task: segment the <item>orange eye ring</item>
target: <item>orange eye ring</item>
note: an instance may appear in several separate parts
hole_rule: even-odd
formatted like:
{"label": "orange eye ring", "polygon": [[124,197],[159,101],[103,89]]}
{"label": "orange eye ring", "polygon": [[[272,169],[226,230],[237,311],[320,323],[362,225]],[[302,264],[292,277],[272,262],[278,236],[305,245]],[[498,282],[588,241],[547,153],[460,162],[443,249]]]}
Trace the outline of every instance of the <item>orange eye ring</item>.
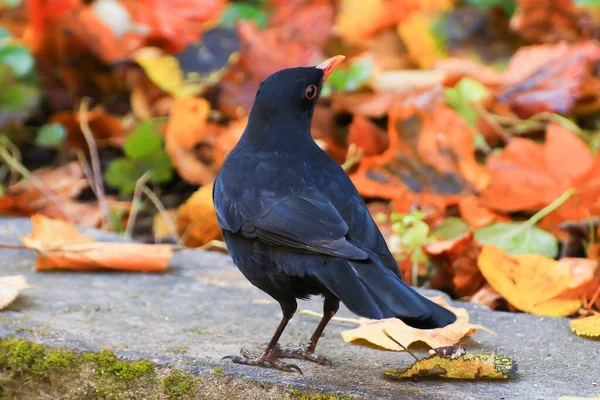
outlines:
{"label": "orange eye ring", "polygon": [[317,93],[317,89],[316,85],[312,84],[307,87],[305,92],[305,96],[308,100],[312,100],[316,97]]}

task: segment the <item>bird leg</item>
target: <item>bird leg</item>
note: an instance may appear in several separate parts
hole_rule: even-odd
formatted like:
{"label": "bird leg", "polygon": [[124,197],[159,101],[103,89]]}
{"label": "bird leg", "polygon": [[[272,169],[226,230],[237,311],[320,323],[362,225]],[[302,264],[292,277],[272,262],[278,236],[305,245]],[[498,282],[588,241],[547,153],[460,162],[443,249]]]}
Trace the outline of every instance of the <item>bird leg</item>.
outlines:
{"label": "bird leg", "polygon": [[255,356],[245,349],[243,347],[240,351],[241,357],[229,355],[222,358],[225,359],[231,359],[232,363],[247,365],[262,365],[267,363],[278,369],[288,372],[292,372],[295,370],[302,374],[302,372],[298,366],[294,364],[288,364],[279,360],[280,357],[277,351],[277,343],[287,324],[294,314],[296,310],[297,306],[295,299],[294,299],[293,303],[281,303],[283,315],[282,319],[276,331],[264,350],[259,356]]}
{"label": "bird leg", "polygon": [[276,349],[280,358],[292,358],[308,360],[323,365],[332,365],[331,361],[328,357],[315,354],[314,352],[318,341],[322,334],[327,324],[339,309],[339,299],[332,297],[326,297],[324,303],[324,310],[322,318],[310,339],[308,344],[301,343],[298,347],[286,347],[277,345]]}

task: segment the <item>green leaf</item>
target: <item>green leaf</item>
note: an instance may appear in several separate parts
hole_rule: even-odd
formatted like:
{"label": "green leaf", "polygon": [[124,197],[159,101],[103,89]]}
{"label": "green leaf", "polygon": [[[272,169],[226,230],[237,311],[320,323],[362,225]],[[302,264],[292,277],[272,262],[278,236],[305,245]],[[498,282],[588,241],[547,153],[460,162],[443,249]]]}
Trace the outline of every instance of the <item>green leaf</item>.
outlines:
{"label": "green leaf", "polygon": [[419,247],[427,242],[428,237],[429,233],[429,226],[425,222],[417,221],[412,223],[410,227],[407,229],[403,235],[401,235],[401,240],[404,245],[409,248],[414,248]]}
{"label": "green leaf", "polygon": [[467,233],[471,229],[468,223],[462,219],[457,217],[451,217],[446,219],[443,223],[437,226],[431,233],[443,240],[455,239],[462,236]]}
{"label": "green leaf", "polygon": [[137,128],[127,136],[123,149],[127,156],[133,159],[140,159],[151,156],[154,153],[160,150],[162,145],[162,137],[151,120],[147,120],[137,126]]}
{"label": "green leaf", "polygon": [[34,60],[30,51],[25,47],[14,44],[10,44],[0,48],[0,63],[10,65],[14,71],[16,76],[20,78],[25,76],[31,72],[34,66]]}
{"label": "green leaf", "polygon": [[476,112],[472,109],[472,104],[479,102],[488,96],[490,92],[484,85],[470,78],[463,78],[452,88],[445,89],[445,96],[444,100],[449,106],[453,108],[473,127],[475,127],[477,116]]}
{"label": "green leaf", "polygon": [[[323,88],[322,95],[328,94],[332,89],[339,92],[353,92],[359,89],[361,85],[368,81],[372,73],[372,61],[369,59],[361,59],[352,63],[347,70],[339,69],[334,70],[328,78],[326,82],[326,87]],[[324,90],[328,87],[328,91]]]}
{"label": "green leaf", "polygon": [[66,130],[62,124],[58,123],[51,124],[46,124],[41,127],[37,133],[36,140],[36,144],[42,147],[51,148],[56,147],[63,143],[66,137]]}
{"label": "green leaf", "polygon": [[9,39],[12,37],[10,33],[9,33],[7,29],[1,26],[0,27],[0,39]]}
{"label": "green leaf", "polygon": [[0,0],[0,9],[5,8],[14,8],[20,5],[23,1],[24,0]]}
{"label": "green leaf", "polygon": [[539,254],[551,258],[555,258],[558,253],[558,241],[552,234],[529,224],[513,222],[514,223],[497,223],[481,228],[475,232],[476,239],[482,244],[486,244],[493,245],[501,249],[506,253],[511,255],[530,254]]}
{"label": "green leaf", "polygon": [[251,20],[255,21],[259,29],[264,29],[266,26],[268,17],[268,13],[264,10],[252,4],[238,3],[231,3],[221,17],[220,25],[227,27],[234,27],[237,20]]}
{"label": "green leaf", "polygon": [[150,174],[150,181],[157,184],[164,183],[170,181],[173,177],[174,168],[170,158],[166,152],[162,149],[158,152],[152,157],[152,162],[148,170]]}
{"label": "green leaf", "polygon": [[27,112],[34,108],[38,103],[40,95],[40,92],[38,88],[32,85],[15,83],[7,87],[2,88],[0,91],[0,112],[15,111]]}
{"label": "green leaf", "polygon": [[466,0],[466,3],[482,9],[497,8],[502,8],[505,12],[508,17],[512,16],[516,9],[516,2],[513,0]]}
{"label": "green leaf", "polygon": [[133,193],[138,178],[143,174],[138,167],[133,161],[123,157],[114,159],[110,162],[104,174],[104,178],[107,184],[115,188],[119,188],[121,195],[127,195]]}

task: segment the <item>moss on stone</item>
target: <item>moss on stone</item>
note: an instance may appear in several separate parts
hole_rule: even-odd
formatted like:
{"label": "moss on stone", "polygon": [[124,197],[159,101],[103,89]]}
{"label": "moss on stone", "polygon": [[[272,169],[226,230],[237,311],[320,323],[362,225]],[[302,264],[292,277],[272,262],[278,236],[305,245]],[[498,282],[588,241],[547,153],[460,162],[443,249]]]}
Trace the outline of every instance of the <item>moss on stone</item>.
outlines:
{"label": "moss on stone", "polygon": [[193,376],[187,373],[179,371],[177,371],[162,379],[161,381],[165,394],[171,399],[179,399],[191,394],[195,391],[196,383]]}
{"label": "moss on stone", "polygon": [[109,373],[113,374],[116,377],[128,381],[147,375],[154,373],[154,368],[151,363],[145,360],[134,362],[119,361],[114,353],[109,350],[102,350],[100,353],[96,354],[89,353],[84,356],[85,360],[92,362],[96,364],[96,373],[102,375]]}
{"label": "moss on stone", "polygon": [[354,397],[338,396],[326,394],[305,394],[297,390],[292,390],[289,396],[281,400],[360,400],[360,398]]}

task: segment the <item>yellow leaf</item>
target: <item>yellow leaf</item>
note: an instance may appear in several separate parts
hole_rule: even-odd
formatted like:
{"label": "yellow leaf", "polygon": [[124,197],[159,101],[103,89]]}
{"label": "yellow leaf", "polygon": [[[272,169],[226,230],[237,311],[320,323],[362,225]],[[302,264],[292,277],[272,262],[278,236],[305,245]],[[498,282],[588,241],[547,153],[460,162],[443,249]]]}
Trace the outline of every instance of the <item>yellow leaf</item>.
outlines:
{"label": "yellow leaf", "polygon": [[595,315],[583,318],[571,320],[570,322],[570,326],[573,332],[581,336],[600,337],[600,314]]}
{"label": "yellow leaf", "polygon": [[221,238],[221,231],[218,224],[212,198],[212,184],[202,187],[197,191],[179,208],[176,223],[178,232],[186,246],[199,247],[213,240]]}
{"label": "yellow leaf", "polygon": [[406,46],[411,57],[421,68],[426,69],[431,68],[436,60],[442,57],[442,52],[436,40],[432,34],[430,26],[430,19],[420,12],[412,12],[410,15],[399,23],[397,29],[399,34]]}
{"label": "yellow leaf", "polygon": [[571,259],[565,259],[558,261],[539,255],[527,255],[509,256],[497,247],[484,245],[478,259],[478,264],[480,269],[490,286],[499,293],[518,309],[537,315],[560,316],[566,316],[571,314],[581,307],[578,290],[572,290],[582,287],[591,280],[598,264],[592,260],[575,262]]}
{"label": "yellow leaf", "polygon": [[33,286],[29,285],[26,280],[25,276],[21,275],[10,276],[0,277],[0,310],[2,310],[10,305],[19,295],[23,290],[29,289],[33,289]]}
{"label": "yellow leaf", "polygon": [[437,296],[431,299],[431,300],[455,313],[458,319],[454,323],[442,328],[427,330],[422,330],[413,328],[407,325],[397,318],[393,318],[378,320],[372,320],[360,318],[360,327],[342,332],[342,337],[344,341],[360,345],[371,344],[389,350],[398,351],[402,351],[402,348],[389,339],[382,331],[385,329],[389,334],[406,347],[413,343],[419,342],[423,342],[433,348],[452,345],[458,343],[465,335],[470,335],[479,329],[486,331],[493,334],[495,333],[482,326],[469,323],[469,316],[467,310],[463,308],[455,308],[450,306],[443,296]]}
{"label": "yellow leaf", "polygon": [[140,65],[151,80],[161,89],[169,93],[175,97],[197,94],[203,90],[205,85],[195,82],[185,81],[183,72],[180,67],[179,62],[176,58],[170,55],[164,55],[153,49],[142,49],[136,53],[135,60]]}
{"label": "yellow leaf", "polygon": [[505,356],[498,355],[494,352],[491,354],[468,354],[455,358],[444,357],[437,355],[432,356],[417,361],[407,369],[388,369],[383,373],[388,377],[394,379],[414,379],[424,377],[438,377],[454,379],[506,379],[515,374],[517,370],[517,365],[513,360]]}

